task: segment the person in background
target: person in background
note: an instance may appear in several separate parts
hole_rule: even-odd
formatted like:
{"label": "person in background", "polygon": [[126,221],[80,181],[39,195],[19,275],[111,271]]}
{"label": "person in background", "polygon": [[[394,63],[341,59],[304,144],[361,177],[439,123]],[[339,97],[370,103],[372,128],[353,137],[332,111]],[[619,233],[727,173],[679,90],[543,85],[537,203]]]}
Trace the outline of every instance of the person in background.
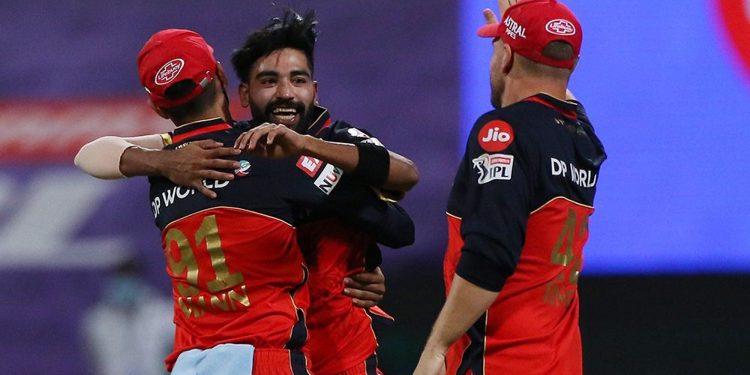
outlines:
{"label": "person in background", "polygon": [[170,351],[175,329],[171,322],[172,306],[170,299],[163,297],[152,288],[144,278],[143,271],[135,259],[130,258],[123,261],[110,271],[103,284],[102,295],[99,301],[86,311],[82,319],[82,334],[85,344],[85,350],[91,363],[92,373],[99,375],[166,375],[163,364],[163,359]]}

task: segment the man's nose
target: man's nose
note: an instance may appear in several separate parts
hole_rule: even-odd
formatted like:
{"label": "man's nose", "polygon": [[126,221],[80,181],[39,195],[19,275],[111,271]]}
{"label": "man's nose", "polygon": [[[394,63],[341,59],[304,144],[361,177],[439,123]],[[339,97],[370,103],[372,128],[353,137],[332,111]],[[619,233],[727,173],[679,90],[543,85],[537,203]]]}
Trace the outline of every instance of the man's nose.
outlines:
{"label": "man's nose", "polygon": [[276,92],[277,97],[285,99],[290,99],[294,97],[294,95],[291,83],[287,80],[281,80],[278,85],[277,88],[277,94]]}

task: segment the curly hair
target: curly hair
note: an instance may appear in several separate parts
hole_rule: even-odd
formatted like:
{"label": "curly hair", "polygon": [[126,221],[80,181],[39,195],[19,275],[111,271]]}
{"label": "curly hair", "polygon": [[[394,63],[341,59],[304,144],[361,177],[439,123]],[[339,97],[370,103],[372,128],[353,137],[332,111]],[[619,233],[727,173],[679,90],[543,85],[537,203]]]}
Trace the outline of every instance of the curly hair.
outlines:
{"label": "curly hair", "polygon": [[268,55],[277,50],[285,48],[293,48],[301,51],[306,55],[312,72],[314,64],[313,59],[314,49],[317,38],[317,22],[314,11],[309,11],[302,16],[290,9],[286,9],[282,17],[278,17],[271,19],[270,23],[261,29],[250,33],[241,47],[233,51],[231,61],[237,77],[244,83],[248,82],[250,69],[257,60]]}

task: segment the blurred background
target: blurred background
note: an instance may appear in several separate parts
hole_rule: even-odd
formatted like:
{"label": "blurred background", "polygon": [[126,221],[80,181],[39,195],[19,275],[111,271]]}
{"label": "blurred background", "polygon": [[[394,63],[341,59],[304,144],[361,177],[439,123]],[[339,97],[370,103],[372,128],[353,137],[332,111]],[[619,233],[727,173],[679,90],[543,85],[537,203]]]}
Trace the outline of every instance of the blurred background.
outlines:
{"label": "blurred background", "polygon": [[[381,365],[387,374],[410,374],[444,298],[441,261],[446,241],[445,203],[468,130],[477,116],[490,109],[488,75],[490,41],[474,37],[484,7],[497,8],[493,0],[374,1],[150,1],[36,0],[20,2],[4,1],[0,10],[0,275],[0,374],[76,374],[121,373],[103,367],[95,358],[131,357],[130,363],[143,362],[144,368],[130,367],[130,373],[143,375],[169,345],[169,286],[157,231],[150,212],[146,180],[99,181],[82,174],[71,162],[79,146],[101,135],[136,135],[170,130],[171,124],[150,112],[137,78],[136,55],[149,36],[162,28],[180,27],[198,30],[215,48],[217,57],[228,65],[231,51],[242,43],[244,36],[289,6],[299,10],[316,9],[320,22],[315,71],[322,103],[337,117],[371,131],[392,149],[416,161],[421,173],[421,183],[402,201],[417,223],[417,244],[398,251],[384,249],[388,291],[382,307],[396,317],[398,324],[381,330]],[[570,88],[585,105],[610,158],[602,168],[580,287],[585,372],[591,374],[750,374],[750,227],[748,191],[750,155],[750,0],[638,1],[634,2],[567,0],[584,26],[584,47]],[[248,118],[248,111],[234,107],[235,118]],[[133,351],[133,343],[151,346],[140,352]],[[231,94],[239,81],[231,75]]]}

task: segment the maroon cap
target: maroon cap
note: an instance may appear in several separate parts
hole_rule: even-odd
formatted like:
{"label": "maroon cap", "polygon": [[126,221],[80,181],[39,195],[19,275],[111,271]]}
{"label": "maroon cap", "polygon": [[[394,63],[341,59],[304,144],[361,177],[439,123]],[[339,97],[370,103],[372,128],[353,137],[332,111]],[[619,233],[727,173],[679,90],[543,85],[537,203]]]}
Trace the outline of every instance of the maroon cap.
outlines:
{"label": "maroon cap", "polygon": [[[148,93],[152,101],[156,106],[164,108],[172,108],[183,104],[200,95],[214,77],[216,73],[217,63],[213,53],[213,48],[197,33],[189,30],[179,29],[167,29],[158,32],[149,39],[141,50],[138,56],[138,66],[140,81]],[[194,90],[178,98],[167,98],[164,93],[172,85],[183,80],[192,80],[195,84]]]}
{"label": "maroon cap", "polygon": [[[513,51],[533,61],[555,67],[572,69],[579,55],[583,36],[580,23],[571,10],[561,3],[555,0],[522,0],[507,9],[501,22],[482,26],[478,31],[479,37],[501,38],[504,43],[509,45]],[[543,56],[542,51],[552,41],[563,41],[571,45],[573,49],[573,58],[566,60],[558,60]]]}

